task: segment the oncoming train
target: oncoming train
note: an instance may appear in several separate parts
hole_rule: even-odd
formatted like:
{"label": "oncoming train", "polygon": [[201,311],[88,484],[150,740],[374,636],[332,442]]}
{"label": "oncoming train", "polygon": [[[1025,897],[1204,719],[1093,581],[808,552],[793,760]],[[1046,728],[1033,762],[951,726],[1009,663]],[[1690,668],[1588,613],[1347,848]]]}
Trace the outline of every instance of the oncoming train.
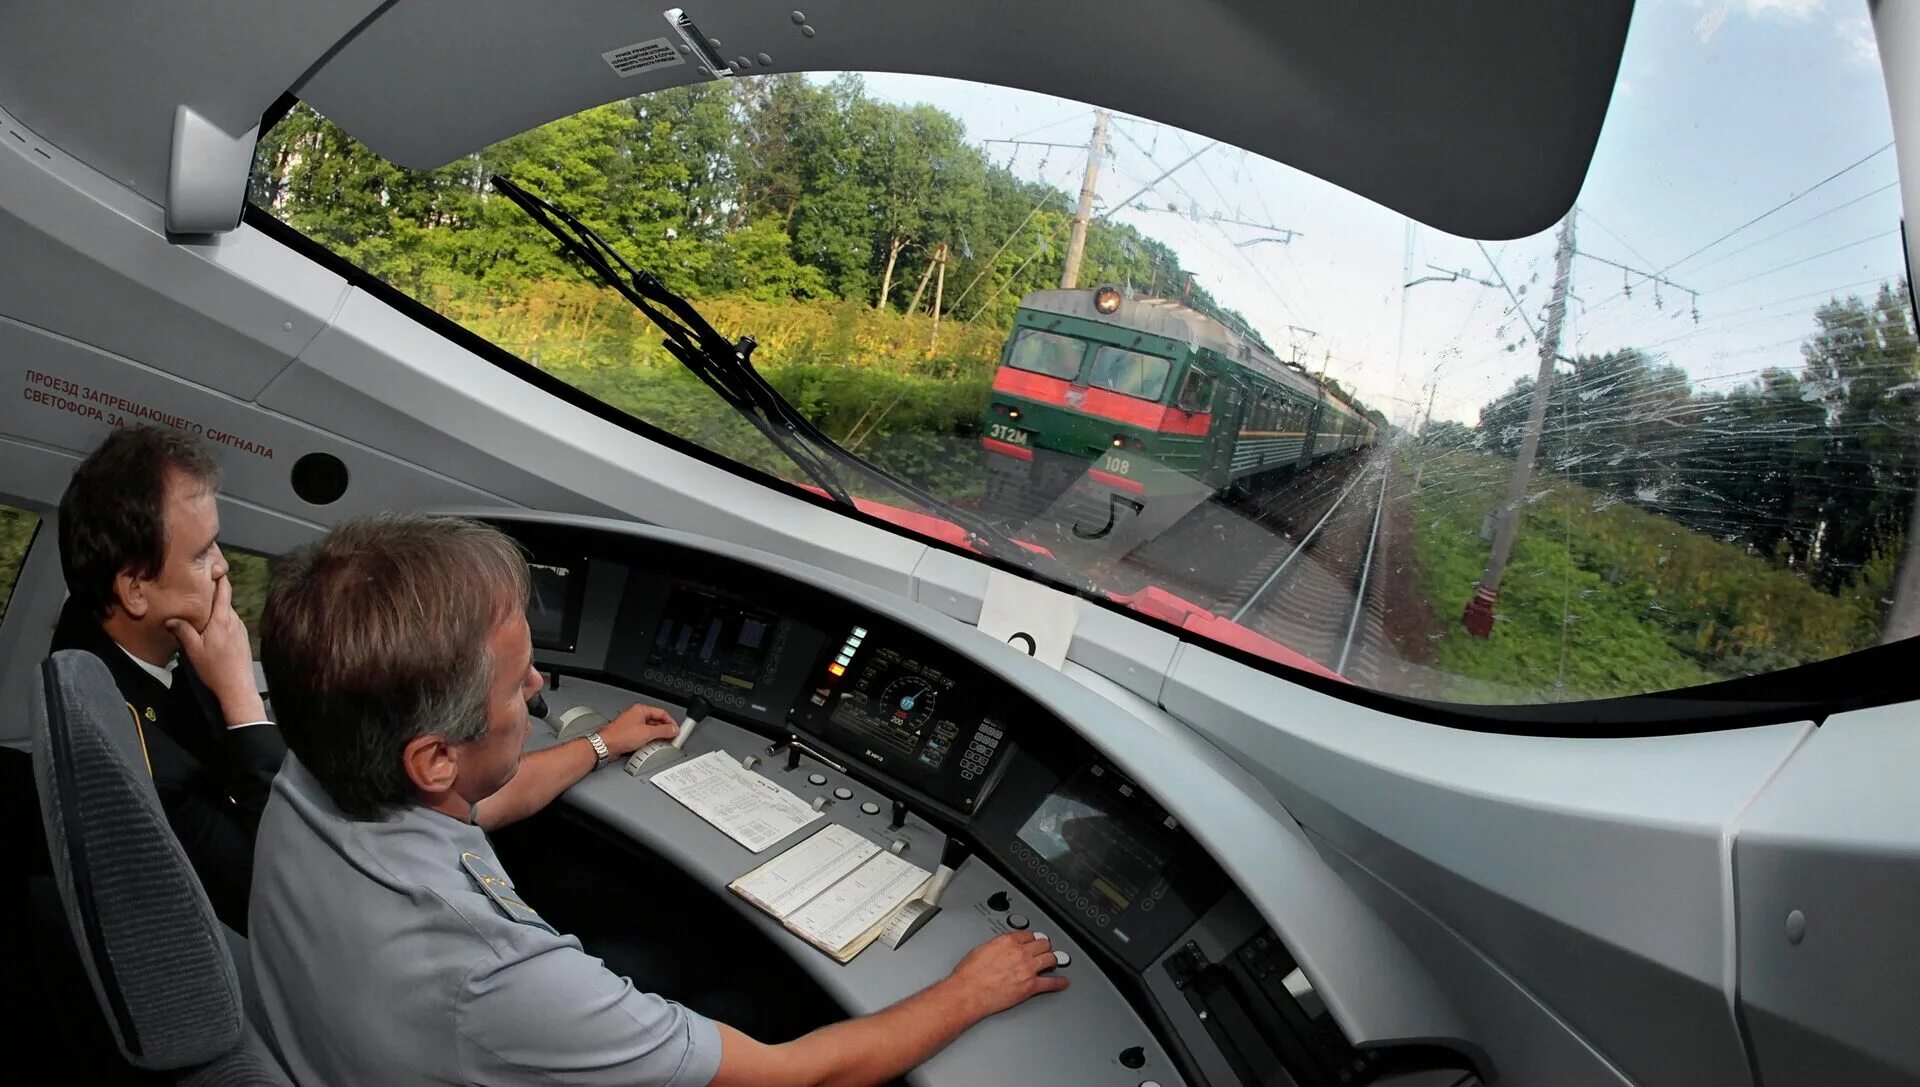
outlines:
{"label": "oncoming train", "polygon": [[1254,477],[1298,467],[1374,444],[1377,426],[1334,391],[1206,313],[1173,299],[1123,296],[1118,288],[1040,290],[1023,297],[982,422],[982,438],[994,487],[1044,495],[1056,494],[1084,475],[1095,485],[1134,495],[1152,495],[1199,484],[1217,493],[1244,493]]}

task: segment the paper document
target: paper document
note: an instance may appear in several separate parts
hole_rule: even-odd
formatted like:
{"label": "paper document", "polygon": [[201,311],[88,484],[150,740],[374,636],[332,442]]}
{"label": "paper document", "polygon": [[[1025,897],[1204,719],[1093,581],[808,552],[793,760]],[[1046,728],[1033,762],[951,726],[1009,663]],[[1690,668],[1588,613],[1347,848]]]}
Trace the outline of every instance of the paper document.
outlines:
{"label": "paper document", "polygon": [[889,918],[927,884],[932,874],[881,849],[858,832],[840,824],[831,824],[732,883],[730,889],[780,920],[785,927],[844,964],[879,937]]}
{"label": "paper document", "polygon": [[756,854],[794,831],[822,817],[801,798],[777,784],[742,767],[725,751],[716,751],[677,763],[651,776],[652,783],[725,834]]}
{"label": "paper document", "polygon": [[879,852],[879,847],[857,832],[833,823],[736,882],[734,890],[775,917],[784,920]]}
{"label": "paper document", "polygon": [[917,892],[932,874],[890,853],[879,852],[843,880],[821,893],[789,918],[787,923],[796,933],[831,952],[849,958],[876,938],[889,915]]}

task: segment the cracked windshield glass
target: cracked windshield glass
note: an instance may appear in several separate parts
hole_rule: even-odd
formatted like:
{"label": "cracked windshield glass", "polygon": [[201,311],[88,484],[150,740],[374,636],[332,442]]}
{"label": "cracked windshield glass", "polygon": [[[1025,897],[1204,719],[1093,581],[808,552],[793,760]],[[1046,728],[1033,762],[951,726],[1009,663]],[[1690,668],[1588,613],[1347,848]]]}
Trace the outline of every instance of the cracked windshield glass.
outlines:
{"label": "cracked windshield glass", "polygon": [[1914,564],[1914,487],[1920,455],[1920,382],[1886,94],[1865,12],[1840,19],[1817,3],[1641,3],[1597,150],[1577,203],[1557,225],[1525,239],[1480,240],[1444,234],[1262,155],[1088,103],[952,80],[872,73],[745,76],[619,101],[560,119],[428,173],[393,166],[302,105],[260,141],[253,202],[381,279],[584,393],[741,464],[813,487],[811,479],[666,352],[641,314],[578,267],[486,178],[497,173],[579,216],[633,263],[692,300],[725,336],[757,338],[753,361],[772,385],[836,442],[951,506],[910,500],[875,479],[840,471],[861,508],[911,530],[964,542],[956,522],[986,522],[1040,556],[1036,577],[1071,572],[1137,611],[1275,662],[1398,694],[1462,703],[1573,701],[1689,687],[1840,656],[1913,631],[1917,602],[1898,588],[1902,559]]}

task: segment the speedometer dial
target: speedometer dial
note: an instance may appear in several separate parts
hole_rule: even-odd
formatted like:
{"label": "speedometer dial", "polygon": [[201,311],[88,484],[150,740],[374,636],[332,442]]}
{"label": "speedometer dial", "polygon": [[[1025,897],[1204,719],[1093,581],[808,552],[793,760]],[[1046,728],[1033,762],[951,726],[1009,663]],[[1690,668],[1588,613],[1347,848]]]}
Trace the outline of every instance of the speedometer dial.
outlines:
{"label": "speedometer dial", "polygon": [[891,681],[881,692],[880,703],[883,712],[889,715],[897,727],[908,729],[918,733],[932,717],[937,695],[931,685],[917,676],[902,676]]}

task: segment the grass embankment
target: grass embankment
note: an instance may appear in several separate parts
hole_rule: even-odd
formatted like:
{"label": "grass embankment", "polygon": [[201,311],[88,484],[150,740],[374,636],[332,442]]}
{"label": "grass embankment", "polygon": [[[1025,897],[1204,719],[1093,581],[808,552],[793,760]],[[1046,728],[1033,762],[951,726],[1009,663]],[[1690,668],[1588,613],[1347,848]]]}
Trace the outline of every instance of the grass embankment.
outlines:
{"label": "grass embankment", "polygon": [[1445,630],[1435,646],[1437,668],[1459,679],[1447,696],[1464,701],[1551,701],[1636,694],[1695,685],[1833,657],[1872,644],[1878,613],[1862,600],[1827,594],[1769,561],[1598,492],[1558,479],[1536,477],[1498,600],[1493,635],[1484,641],[1469,636],[1458,621],[1486,563],[1491,546],[1481,536],[1483,521],[1503,500],[1513,462],[1479,453],[1430,453],[1413,499],[1412,545],[1422,588]]}
{"label": "grass embankment", "polygon": [[[861,302],[767,302],[726,296],[696,301],[715,328],[731,338],[750,333],[759,343],[752,360],[768,381],[823,430],[842,444],[951,500],[963,500],[979,492],[982,469],[976,433],[1004,336],[1003,330],[946,319],[936,333],[931,317],[877,312]],[[800,478],[795,467],[661,347],[661,333],[620,296],[586,283],[548,282],[526,287],[507,300],[475,293],[437,299],[432,303],[459,322],[563,380],[653,425],[752,466],[789,478]]]}

